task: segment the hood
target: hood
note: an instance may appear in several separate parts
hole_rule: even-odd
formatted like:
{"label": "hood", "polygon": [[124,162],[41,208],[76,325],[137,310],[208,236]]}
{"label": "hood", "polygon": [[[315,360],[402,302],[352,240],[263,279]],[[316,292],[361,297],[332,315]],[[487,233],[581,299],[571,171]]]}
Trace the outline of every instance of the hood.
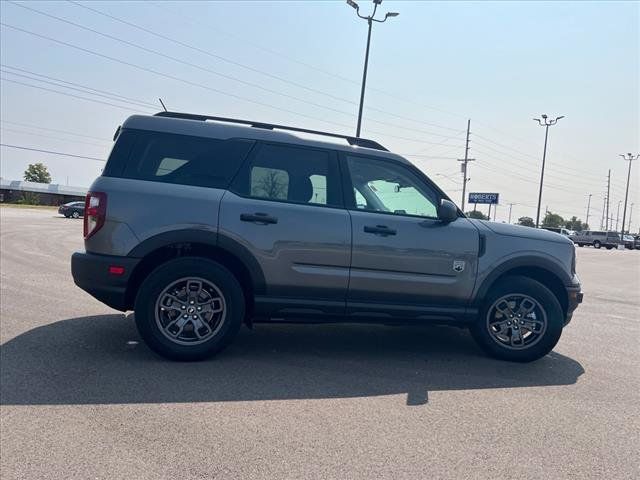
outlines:
{"label": "hood", "polygon": [[525,238],[537,240],[558,242],[557,243],[573,244],[573,242],[567,237],[561,234],[542,229],[517,225],[513,225],[504,223],[499,223],[482,220],[469,219],[481,229],[485,227],[497,234],[501,235]]}

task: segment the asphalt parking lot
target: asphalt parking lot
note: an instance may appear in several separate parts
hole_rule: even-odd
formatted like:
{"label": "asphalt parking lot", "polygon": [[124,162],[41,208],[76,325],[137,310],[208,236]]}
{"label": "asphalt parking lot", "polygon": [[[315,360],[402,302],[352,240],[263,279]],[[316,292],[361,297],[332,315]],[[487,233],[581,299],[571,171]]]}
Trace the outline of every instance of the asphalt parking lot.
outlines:
{"label": "asphalt parking lot", "polygon": [[82,248],[81,220],[65,219],[51,211],[1,207],[0,212],[1,478],[101,478],[339,479],[404,478],[461,478],[630,479],[640,476],[640,251],[578,250],[578,270],[586,297],[553,353],[534,364],[507,364],[484,357],[465,330],[443,327],[328,326],[257,326],[253,331],[244,328],[233,346],[211,361],[187,364],[171,363],[152,354],[140,341],[131,318],[104,306],[73,285],[68,264],[71,251]]}

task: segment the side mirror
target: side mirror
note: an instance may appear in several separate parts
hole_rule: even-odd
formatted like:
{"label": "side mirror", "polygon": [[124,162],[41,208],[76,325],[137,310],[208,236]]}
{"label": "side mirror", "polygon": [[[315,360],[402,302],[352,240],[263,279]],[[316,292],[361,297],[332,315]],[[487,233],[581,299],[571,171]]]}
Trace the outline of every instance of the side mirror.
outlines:
{"label": "side mirror", "polygon": [[456,205],[452,202],[443,198],[438,208],[438,219],[444,223],[449,223],[455,221],[458,217],[458,211]]}

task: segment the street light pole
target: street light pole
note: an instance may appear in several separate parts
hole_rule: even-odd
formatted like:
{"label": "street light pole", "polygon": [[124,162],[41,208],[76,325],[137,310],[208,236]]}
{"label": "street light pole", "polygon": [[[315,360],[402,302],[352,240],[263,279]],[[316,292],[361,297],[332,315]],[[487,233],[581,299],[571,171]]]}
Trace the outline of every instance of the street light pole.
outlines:
{"label": "street light pole", "polygon": [[[617,208],[616,225],[616,233],[618,230],[619,220],[620,206],[622,202],[623,201],[619,200]],[[624,228],[623,229],[624,231]]]}
{"label": "street light pole", "polygon": [[586,220],[585,222],[587,225],[588,226],[589,221],[590,205],[592,194],[589,194],[588,198],[588,202],[586,214]]}
{"label": "street light pole", "polygon": [[545,140],[544,145],[542,167],[541,172],[539,192],[538,203],[537,207],[536,220],[536,228],[540,227],[539,226],[539,222],[541,203],[543,184],[545,166],[546,158],[546,154],[548,139],[548,135],[549,127],[554,125],[561,119],[565,116],[559,116],[552,120],[548,120],[548,116],[545,114],[541,115],[542,120],[535,118],[533,119],[538,122],[540,126],[545,126]]}
{"label": "street light pole", "polygon": [[356,133],[356,137],[360,137],[362,118],[367,75],[372,27],[372,22],[384,23],[388,18],[397,16],[400,14],[396,12],[388,12],[383,19],[376,19],[375,16],[377,8],[382,2],[382,0],[373,0],[374,6],[372,14],[368,16],[362,16],[359,12],[359,6],[354,0],[347,0],[347,4],[356,10],[357,17],[367,21],[368,25],[368,32],[362,81],[358,115]]}
{"label": "street light pole", "polygon": [[632,161],[637,160],[640,156],[640,154],[638,154],[634,157],[631,153],[627,153],[627,156],[620,154],[620,155],[624,160],[629,162],[628,174],[625,194],[624,207],[623,211],[622,232],[620,233],[624,234],[626,215],[627,204],[629,187]]}

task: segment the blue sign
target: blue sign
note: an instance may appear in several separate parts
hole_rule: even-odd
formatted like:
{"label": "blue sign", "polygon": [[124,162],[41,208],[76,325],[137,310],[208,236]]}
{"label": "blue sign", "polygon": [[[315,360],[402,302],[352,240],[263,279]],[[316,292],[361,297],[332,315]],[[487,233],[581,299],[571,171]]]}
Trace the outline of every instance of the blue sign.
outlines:
{"label": "blue sign", "polygon": [[499,193],[469,193],[468,203],[481,204],[499,204]]}

